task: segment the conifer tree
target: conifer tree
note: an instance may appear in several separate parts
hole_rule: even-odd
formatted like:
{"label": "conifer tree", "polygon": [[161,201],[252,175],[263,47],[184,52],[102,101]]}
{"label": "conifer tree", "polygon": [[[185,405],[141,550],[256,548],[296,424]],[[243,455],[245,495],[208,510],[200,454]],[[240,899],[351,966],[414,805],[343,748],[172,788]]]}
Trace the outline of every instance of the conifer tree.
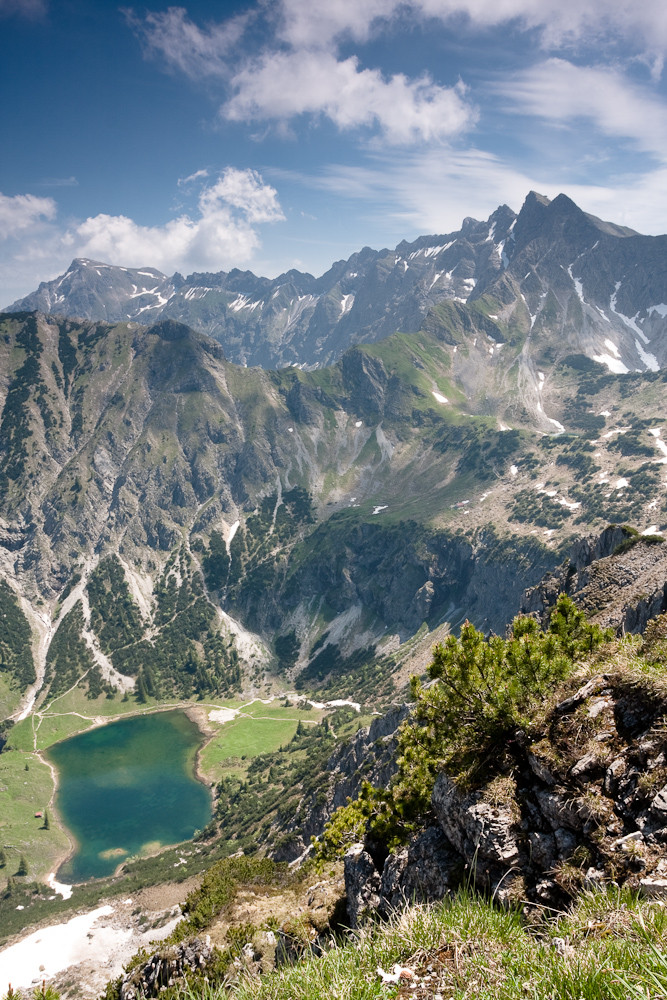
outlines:
{"label": "conifer tree", "polygon": [[142,672],[140,672],[137,678],[136,693],[137,702],[145,703],[148,697],[145,680]]}
{"label": "conifer tree", "polygon": [[28,865],[24,855],[21,854],[19,862],[19,866],[17,870],[16,875],[21,876],[26,876],[28,873]]}

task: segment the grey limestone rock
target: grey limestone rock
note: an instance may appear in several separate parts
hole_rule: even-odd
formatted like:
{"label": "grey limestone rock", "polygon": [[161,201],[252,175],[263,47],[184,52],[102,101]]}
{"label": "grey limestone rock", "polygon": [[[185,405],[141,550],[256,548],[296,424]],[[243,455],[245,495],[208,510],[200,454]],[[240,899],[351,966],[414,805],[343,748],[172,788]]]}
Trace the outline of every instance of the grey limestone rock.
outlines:
{"label": "grey limestone rock", "polygon": [[181,980],[187,972],[204,971],[215,955],[209,939],[203,941],[199,938],[195,938],[190,941],[171,946],[155,953],[144,964],[123,977],[120,988],[120,1000],[136,1000],[140,998],[156,997],[165,989]]}
{"label": "grey limestone rock", "polygon": [[667,819],[667,785],[665,785],[655,796],[652,801],[651,806],[652,811],[664,819]]}
{"label": "grey limestone rock", "polygon": [[549,825],[555,831],[565,827],[575,830],[580,830],[583,826],[583,821],[573,801],[567,797],[565,793],[550,791],[537,790],[535,796],[542,814]]}
{"label": "grey limestone rock", "polygon": [[505,806],[495,806],[484,801],[480,791],[463,797],[451,779],[443,772],[437,777],[432,796],[432,805],[439,823],[449,840],[464,857],[472,858],[476,855],[483,859],[509,866],[513,865],[518,859],[519,852],[516,837],[515,823],[509,808]]}
{"label": "grey limestone rock", "polygon": [[410,844],[387,858],[382,872],[380,911],[384,917],[409,902],[428,902],[442,899],[453,887],[461,862],[460,856],[453,850],[439,827],[430,827],[413,839]]}
{"label": "grey limestone rock", "polygon": [[357,928],[367,918],[377,911],[380,901],[380,891],[381,877],[370,855],[366,850],[363,843],[355,843],[347,851],[344,858],[344,874],[347,899],[347,909],[349,925],[352,929]]}

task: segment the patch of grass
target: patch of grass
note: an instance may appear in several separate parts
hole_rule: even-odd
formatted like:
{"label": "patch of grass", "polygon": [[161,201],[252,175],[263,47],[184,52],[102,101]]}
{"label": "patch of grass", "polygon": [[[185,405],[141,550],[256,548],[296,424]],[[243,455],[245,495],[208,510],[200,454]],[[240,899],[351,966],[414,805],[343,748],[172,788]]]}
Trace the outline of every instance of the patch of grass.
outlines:
{"label": "patch of grass", "polygon": [[[35,755],[11,750],[0,754],[0,842],[7,859],[6,867],[0,870],[0,887],[4,878],[15,875],[22,854],[28,863],[28,878],[43,877],[54,869],[56,861],[69,849],[69,842],[66,836],[53,820],[53,810],[49,804],[54,791],[53,781],[50,768]],[[43,829],[43,818],[36,818],[34,813],[49,809],[50,819],[49,829]]]}
{"label": "patch of grass", "polygon": [[29,717],[14,725],[7,734],[7,746],[5,752],[9,749],[30,752],[34,749],[34,737],[32,725],[32,718]]}
{"label": "patch of grass", "polygon": [[7,719],[10,715],[17,707],[20,701],[21,692],[16,686],[7,674],[0,673],[0,719]]}
{"label": "patch of grass", "polygon": [[295,708],[284,708],[258,704],[250,707],[235,719],[223,724],[219,732],[206,746],[200,755],[200,765],[204,773],[213,780],[219,779],[222,767],[228,772],[230,763],[233,771],[243,772],[251,760],[261,754],[272,753],[292,739],[301,720],[305,725],[319,721],[322,713],[300,711]]}
{"label": "patch of grass", "polygon": [[[532,928],[526,925],[518,912],[497,909],[489,902],[464,892],[436,906],[410,908],[387,924],[369,928],[346,943],[332,946],[321,958],[312,958],[260,978],[244,979],[228,992],[209,987],[206,991],[184,989],[180,995],[185,1000],[219,1000],[230,995],[239,1000],[323,1000],[334,997],[346,1000],[376,1000],[380,997],[439,996],[446,998],[476,997],[480,1000],[513,1000],[548,997],[557,1000],[604,1000],[665,995],[665,919],[661,910],[635,900],[616,901],[607,894],[585,897],[572,913]],[[395,963],[411,970],[413,978],[397,985],[383,983],[377,968],[390,972]],[[650,993],[638,991],[643,984],[650,988]]]}

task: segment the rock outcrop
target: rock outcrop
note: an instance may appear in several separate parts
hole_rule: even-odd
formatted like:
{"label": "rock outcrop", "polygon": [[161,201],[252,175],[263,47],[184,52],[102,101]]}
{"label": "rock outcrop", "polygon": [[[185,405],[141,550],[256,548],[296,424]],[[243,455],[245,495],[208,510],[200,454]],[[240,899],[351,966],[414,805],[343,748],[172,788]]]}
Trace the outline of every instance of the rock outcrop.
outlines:
{"label": "rock outcrop", "polygon": [[190,941],[175,945],[156,952],[145,962],[123,976],[120,987],[120,1000],[137,1000],[143,998],[156,997],[167,988],[181,982],[186,975],[196,972],[205,973],[207,967],[214,959],[214,952],[208,940],[203,941],[197,937]]}
{"label": "rock outcrop", "polygon": [[444,771],[438,776],[432,794],[431,825],[378,866],[373,865],[372,850],[359,843],[347,853],[345,872],[350,925],[355,927],[373,907],[384,916],[407,900],[439,900],[464,879],[506,902],[528,901],[554,907],[562,906],[573,892],[585,885],[609,881],[626,882],[648,894],[659,895],[667,874],[667,726],[667,689],[641,687],[620,673],[594,677],[553,708],[546,721],[544,738],[534,742],[518,739],[511,769],[473,791],[462,790]]}
{"label": "rock outcrop", "polygon": [[667,610],[667,546],[652,536],[646,538],[625,527],[610,525],[598,536],[578,540],[573,546],[565,563],[523,594],[521,613],[536,615],[545,625],[559,594],[564,593],[573,598],[592,620],[605,627],[610,625],[619,633],[642,633],[648,621]]}

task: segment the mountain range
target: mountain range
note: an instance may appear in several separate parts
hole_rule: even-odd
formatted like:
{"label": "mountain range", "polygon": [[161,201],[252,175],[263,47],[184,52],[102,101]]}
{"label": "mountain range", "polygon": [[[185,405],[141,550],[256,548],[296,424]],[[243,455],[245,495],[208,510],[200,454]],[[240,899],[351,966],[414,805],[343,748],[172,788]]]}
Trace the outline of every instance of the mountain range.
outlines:
{"label": "mountain range", "polygon": [[[318,279],[292,272],[272,281],[241,273],[166,278],[150,268],[139,271],[81,261],[0,316],[0,573],[35,635],[37,698],[44,678],[83,676],[94,661],[111,689],[134,684],[142,661],[163,662],[160,649],[179,646],[178,668],[158,679],[164,691],[222,690],[283,679],[349,693],[382,666],[387,676],[397,669],[397,651],[417,633],[470,617],[485,629],[502,629],[519,605],[522,591],[555,568],[573,537],[616,521],[655,534],[667,520],[663,365],[667,348],[667,237],[645,237],[585,214],[563,195],[551,201],[532,193],[518,215],[502,206],[484,224],[468,218],[458,233],[421,239],[390,252],[363,250]],[[88,646],[75,664],[48,654],[59,629]],[[4,716],[17,712],[26,686],[16,677],[3,697]],[[178,637],[170,624],[176,590],[182,593]]]}
{"label": "mountain range", "polygon": [[[317,279],[293,271],[274,280],[241,273],[165,277],[150,267],[135,270],[84,260],[0,314],[0,750],[21,802],[3,835],[31,875],[54,870],[64,836],[58,824],[34,826],[45,801],[57,818],[53,775],[39,755],[53,743],[99,722],[170,705],[186,706],[210,731],[216,716],[215,816],[195,842],[131,864],[98,891],[135,892],[137,876],[153,883],[198,871],[206,895],[233,870],[255,870],[243,851],[270,850],[274,857],[296,862],[340,806],[372,782],[383,788],[409,756],[398,752],[408,676],[424,674],[436,643],[471,634],[466,618],[487,634],[494,657],[516,611],[528,612],[547,627],[559,595],[570,594],[594,622],[617,635],[610,663],[592,657],[583,689],[579,672],[535,700],[532,720],[474,757],[475,788],[455,791],[441,774],[412,839],[395,855],[367,838],[345,861],[346,926],[364,911],[432,884],[435,900],[478,855],[477,817],[491,817],[482,854],[486,884],[551,907],[561,905],[571,884],[616,873],[639,827],[646,842],[625,860],[623,879],[644,870],[662,880],[664,809],[664,620],[667,607],[667,425],[666,412],[667,237],[648,238],[586,214],[562,194],[552,202],[533,192],[517,215],[502,206],[484,223],[467,218],[458,234],[422,237],[393,251],[363,250]],[[224,738],[256,698],[274,701],[266,715],[284,716],[287,736],[251,747]],[[51,889],[9,884],[0,904],[4,933],[38,919],[52,906]],[[506,859],[520,860],[520,879],[507,888]],[[393,704],[393,710],[358,731],[356,708],[368,719]],[[427,827],[445,790],[442,828]],[[339,886],[320,929],[329,928],[343,888]],[[307,718],[307,705],[328,713],[319,724]],[[536,662],[558,672],[560,659],[540,656]]]}
{"label": "mountain range", "polygon": [[465,303],[486,317],[485,334],[502,345],[510,328],[523,329],[530,340],[556,339],[560,348],[599,360],[615,372],[656,370],[665,362],[667,319],[667,280],[664,263],[667,252],[667,237],[648,237],[588,215],[563,194],[551,201],[531,191],[518,215],[506,206],[499,207],[484,223],[467,217],[459,231],[400,243],[394,250],[362,249],[318,278],[293,270],[271,280],[240,271],[165,276],[151,267],[132,269],[84,259],[74,260],[66,273],[8,307],[8,311],[38,311],[85,319],[151,324],[168,317],[219,340],[229,361],[246,366],[319,368],[337,361],[352,344],[377,342],[398,331],[409,333],[420,331],[433,309],[444,302]]}

